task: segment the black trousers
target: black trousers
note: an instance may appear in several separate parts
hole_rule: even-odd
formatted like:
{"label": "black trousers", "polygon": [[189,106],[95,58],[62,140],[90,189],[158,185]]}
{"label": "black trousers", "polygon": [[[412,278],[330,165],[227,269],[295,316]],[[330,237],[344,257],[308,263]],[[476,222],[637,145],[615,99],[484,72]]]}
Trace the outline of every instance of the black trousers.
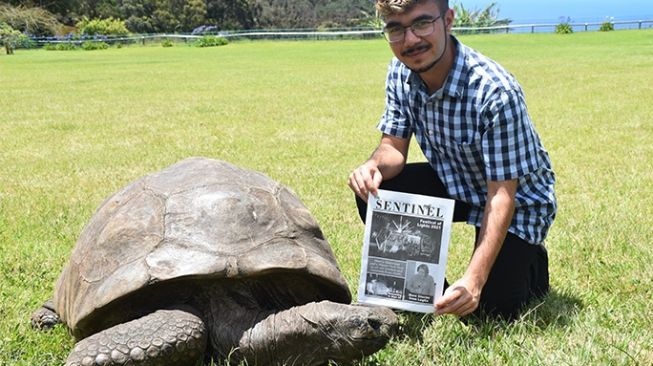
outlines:
{"label": "black trousers", "polygon": [[[502,317],[506,319],[515,319],[524,305],[533,299],[543,296],[549,292],[548,255],[544,245],[533,245],[508,232],[481,294],[479,308],[475,311],[475,315],[485,315]],[[450,198],[443,183],[428,163],[407,164],[401,173],[392,179],[382,182],[381,189],[446,198]],[[470,206],[464,202],[456,200],[454,212],[454,222],[467,221]],[[357,205],[361,219],[365,221],[367,207],[364,201],[356,197]],[[480,228],[476,226],[476,237],[474,246],[478,240]]]}

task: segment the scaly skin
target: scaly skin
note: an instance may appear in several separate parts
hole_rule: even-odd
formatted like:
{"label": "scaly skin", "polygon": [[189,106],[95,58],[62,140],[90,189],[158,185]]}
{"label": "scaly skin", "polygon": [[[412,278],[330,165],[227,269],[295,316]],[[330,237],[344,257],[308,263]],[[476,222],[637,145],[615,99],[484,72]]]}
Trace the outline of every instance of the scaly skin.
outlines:
{"label": "scaly skin", "polygon": [[141,318],[115,326],[86,338],[77,343],[66,361],[66,366],[115,366],[132,365],[155,366],[172,366],[193,365],[202,359],[206,350],[207,332],[203,321],[192,313],[181,310],[159,310]]}
{"label": "scaly skin", "polygon": [[31,325],[34,329],[45,330],[52,329],[53,327],[61,322],[59,315],[56,312],[52,300],[50,299],[44,303],[41,307],[32,313],[31,318]]}
{"label": "scaly skin", "polygon": [[382,307],[371,307],[343,304],[326,301],[311,303],[271,314],[244,333],[236,353],[237,358],[245,359],[248,365],[275,365],[279,364],[296,365],[324,365],[329,360],[347,363],[371,354],[382,348],[398,330],[398,319],[390,309]]}
{"label": "scaly skin", "polygon": [[[322,365],[330,360],[347,363],[373,353],[382,348],[397,331],[398,323],[397,317],[390,309],[343,304],[329,301],[314,302],[284,310],[264,312],[250,307],[243,307],[232,299],[218,296],[223,301],[217,301],[207,308],[206,323],[191,310],[159,310],[141,318],[112,327],[79,341],[69,356],[65,366],[187,366],[200,364],[205,356],[213,356],[217,360],[229,359],[233,365],[243,361],[250,365]],[[34,313],[49,317],[55,313],[46,307]]]}

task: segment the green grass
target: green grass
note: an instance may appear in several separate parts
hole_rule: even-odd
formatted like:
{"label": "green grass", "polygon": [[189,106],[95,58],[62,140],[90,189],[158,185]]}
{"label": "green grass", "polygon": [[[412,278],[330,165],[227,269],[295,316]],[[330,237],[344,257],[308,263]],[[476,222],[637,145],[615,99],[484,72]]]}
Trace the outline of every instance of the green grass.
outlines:
{"label": "green grass", "polygon": [[[53,286],[84,224],[106,196],[141,176],[189,156],[208,156],[261,171],[293,188],[315,215],[331,244],[353,292],[356,288],[363,228],[356,215],[351,194],[345,183],[348,173],[368,156],[380,138],[374,127],[383,109],[385,72],[391,54],[383,40],[322,42],[243,42],[217,48],[163,47],[132,47],[89,52],[17,51],[14,56],[0,55],[0,351],[0,365],[61,365],[74,343],[62,326],[44,334],[29,327],[29,314],[52,294]],[[473,321],[466,324],[453,317],[402,316],[402,333],[381,352],[363,361],[361,365],[498,365],[647,365],[653,362],[653,94],[653,33],[649,31],[621,31],[604,33],[464,36],[460,39],[503,64],[518,77],[525,90],[530,114],[554,162],[560,210],[548,240],[552,294],[512,324],[495,321]],[[473,231],[464,225],[455,225],[448,274],[452,279],[462,273],[470,254]],[[424,159],[419,151],[411,150],[411,161]]]}

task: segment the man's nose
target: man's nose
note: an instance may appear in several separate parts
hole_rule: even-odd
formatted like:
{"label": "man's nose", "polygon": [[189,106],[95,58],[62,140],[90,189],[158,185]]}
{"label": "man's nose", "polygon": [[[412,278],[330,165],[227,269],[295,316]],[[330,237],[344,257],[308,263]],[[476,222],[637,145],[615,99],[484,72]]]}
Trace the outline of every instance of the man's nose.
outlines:
{"label": "man's nose", "polygon": [[404,45],[412,45],[417,43],[421,41],[421,38],[415,34],[413,30],[409,27],[405,29],[404,40]]}

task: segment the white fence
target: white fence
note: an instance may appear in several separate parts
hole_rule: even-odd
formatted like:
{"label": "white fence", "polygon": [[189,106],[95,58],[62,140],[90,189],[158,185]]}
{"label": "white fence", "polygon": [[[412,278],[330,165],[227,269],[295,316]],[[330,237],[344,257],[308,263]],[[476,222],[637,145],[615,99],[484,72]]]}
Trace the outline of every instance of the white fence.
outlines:
{"label": "white fence", "polygon": [[[454,27],[454,31],[461,33],[503,33],[528,32],[532,33],[541,32],[554,32],[559,23],[545,23],[543,24],[526,24],[510,25],[490,27]],[[615,30],[626,29],[636,29],[653,28],[653,19],[647,20],[614,21],[610,21]],[[590,22],[572,23],[568,23],[574,31],[593,31],[598,30],[605,22]]]}
{"label": "white fence", "polygon": [[[259,30],[225,31],[219,32],[214,35],[234,40],[241,39],[311,39],[315,40],[330,39],[364,39],[381,37],[381,31],[377,29],[338,29],[322,31],[310,30]],[[50,38],[37,38],[33,39],[39,44],[58,43],[81,43],[88,40],[104,41],[108,43],[150,43],[159,42],[166,39],[182,42],[192,42],[202,37],[202,35],[180,34],[146,34],[126,37],[95,37],[82,39]],[[463,34],[496,33],[519,33],[554,32],[557,24],[552,23],[548,24],[524,24],[489,27],[453,27],[454,33]],[[649,20],[619,21],[612,21],[615,30],[624,29],[638,29],[653,28],[653,19]],[[603,22],[596,23],[569,23],[574,31],[594,31],[599,29]]]}

